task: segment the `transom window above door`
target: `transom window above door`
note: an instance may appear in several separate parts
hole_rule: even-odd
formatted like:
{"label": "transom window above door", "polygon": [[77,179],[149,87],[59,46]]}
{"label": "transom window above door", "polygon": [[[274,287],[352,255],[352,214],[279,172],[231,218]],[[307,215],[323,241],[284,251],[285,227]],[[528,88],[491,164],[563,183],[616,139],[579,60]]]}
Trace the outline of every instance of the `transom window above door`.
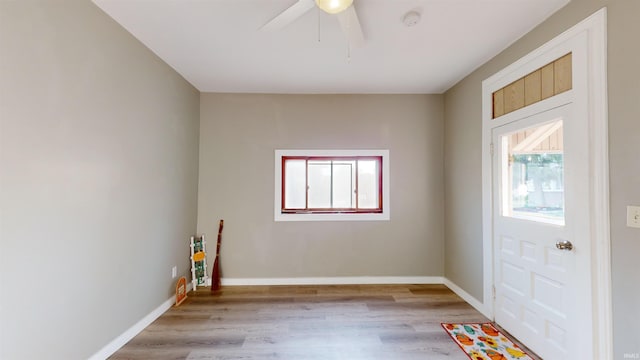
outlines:
{"label": "transom window above door", "polygon": [[388,150],[326,150],[322,151],[286,150],[276,150],[276,206],[275,221],[338,220],[388,220],[388,183]]}

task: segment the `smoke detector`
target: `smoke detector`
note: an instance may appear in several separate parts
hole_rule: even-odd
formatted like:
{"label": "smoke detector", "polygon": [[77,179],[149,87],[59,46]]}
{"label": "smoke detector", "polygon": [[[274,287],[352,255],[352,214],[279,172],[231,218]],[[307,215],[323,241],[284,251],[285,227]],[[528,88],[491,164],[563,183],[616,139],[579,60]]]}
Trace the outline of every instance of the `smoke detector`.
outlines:
{"label": "smoke detector", "polygon": [[411,27],[416,25],[420,21],[421,17],[420,13],[414,10],[407,12],[404,16],[402,20],[403,24],[407,27]]}

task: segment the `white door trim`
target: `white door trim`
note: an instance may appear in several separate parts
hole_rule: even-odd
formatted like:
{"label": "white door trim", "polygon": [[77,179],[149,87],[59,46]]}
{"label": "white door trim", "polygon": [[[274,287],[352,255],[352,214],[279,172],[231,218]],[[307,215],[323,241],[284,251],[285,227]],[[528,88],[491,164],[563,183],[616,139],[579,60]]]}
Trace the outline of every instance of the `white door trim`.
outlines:
{"label": "white door trim", "polygon": [[[606,52],[606,7],[589,17],[489,78],[483,81],[482,157],[483,223],[483,313],[494,316],[493,280],[493,244],[492,167],[491,155],[492,129],[541,110],[553,108],[572,101],[581,113],[588,117],[590,146],[589,161],[591,181],[590,185],[591,249],[594,333],[593,338],[593,354],[596,359],[611,359],[613,355],[610,244],[608,138]],[[574,64],[573,90],[529,106],[492,120],[492,93],[569,52],[573,52]],[[575,77],[582,70],[588,76]]]}

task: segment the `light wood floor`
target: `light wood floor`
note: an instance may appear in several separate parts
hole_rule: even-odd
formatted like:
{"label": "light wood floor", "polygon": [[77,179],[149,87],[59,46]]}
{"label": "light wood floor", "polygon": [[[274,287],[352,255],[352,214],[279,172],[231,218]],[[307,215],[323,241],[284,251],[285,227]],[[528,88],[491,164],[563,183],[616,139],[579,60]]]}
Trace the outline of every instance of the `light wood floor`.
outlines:
{"label": "light wood floor", "polygon": [[441,327],[440,322],[486,322],[486,318],[443,285],[346,285],[340,286],[228,286],[213,296],[208,289],[191,292],[187,300],[180,306],[169,310],[112,356],[111,359],[304,359],[393,360],[416,359],[468,359]]}

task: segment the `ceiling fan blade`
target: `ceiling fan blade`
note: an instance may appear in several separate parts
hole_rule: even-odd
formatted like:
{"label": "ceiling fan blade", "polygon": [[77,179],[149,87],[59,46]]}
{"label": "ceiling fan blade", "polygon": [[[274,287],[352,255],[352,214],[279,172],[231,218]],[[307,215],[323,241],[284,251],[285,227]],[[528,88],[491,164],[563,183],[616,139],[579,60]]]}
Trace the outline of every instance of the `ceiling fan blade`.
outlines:
{"label": "ceiling fan blade", "polygon": [[285,10],[270,21],[261,27],[261,31],[271,31],[281,29],[285,27],[316,6],[314,0],[298,0],[297,2]]}
{"label": "ceiling fan blade", "polygon": [[347,40],[352,48],[363,47],[364,45],[364,37],[360,23],[355,9],[353,5],[352,5],[341,13],[336,14],[337,17],[343,32],[346,36]]}

